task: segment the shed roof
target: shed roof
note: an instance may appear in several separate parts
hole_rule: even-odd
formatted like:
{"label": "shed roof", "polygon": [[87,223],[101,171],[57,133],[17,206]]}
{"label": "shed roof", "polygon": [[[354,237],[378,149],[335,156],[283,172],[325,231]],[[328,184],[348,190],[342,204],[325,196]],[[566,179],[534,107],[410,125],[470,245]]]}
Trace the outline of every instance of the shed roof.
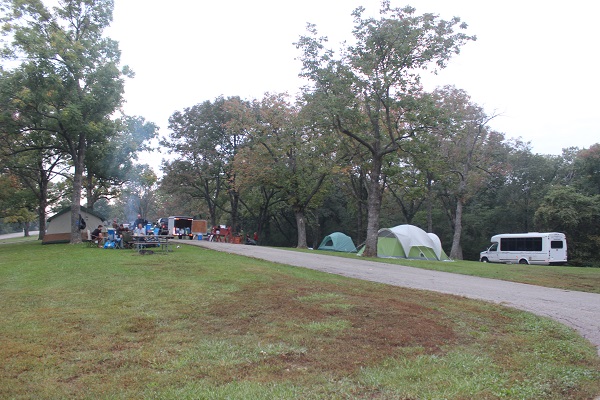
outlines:
{"label": "shed roof", "polygon": [[[98,218],[102,220],[102,221],[106,220],[106,218],[98,214],[93,211],[86,208],[87,207],[80,206],[80,211],[89,214]],[[49,217],[47,221],[50,222],[54,219],[62,215],[71,211],[71,207],[70,206],[62,209],[62,210],[50,217]]]}

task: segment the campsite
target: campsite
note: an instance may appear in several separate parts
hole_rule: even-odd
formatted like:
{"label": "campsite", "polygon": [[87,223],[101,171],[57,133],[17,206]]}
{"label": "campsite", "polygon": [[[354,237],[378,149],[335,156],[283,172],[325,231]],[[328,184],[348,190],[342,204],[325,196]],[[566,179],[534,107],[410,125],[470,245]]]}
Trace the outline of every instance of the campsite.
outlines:
{"label": "campsite", "polygon": [[[180,26],[194,26],[194,34],[160,43],[179,29],[128,30],[129,50],[111,37],[115,11],[129,2],[9,0],[3,2],[0,132],[0,232],[24,231],[23,241],[0,241],[0,398],[181,399],[590,399],[600,394],[600,361],[596,337],[599,300],[600,250],[599,144],[563,149],[562,154],[540,154],[516,132],[498,130],[496,110],[488,110],[454,80],[431,86],[424,83],[479,44],[473,25],[456,16],[380,1],[379,10],[358,6],[344,16],[298,3],[312,14],[350,23],[330,44],[328,31],[310,22],[292,38],[251,19],[235,21],[225,29],[252,54],[244,59],[196,23],[182,24],[182,18],[221,20],[227,8],[196,16],[169,3],[161,11],[173,11]],[[532,231],[561,233],[565,266],[528,265],[529,257],[520,257],[517,266],[476,262],[492,236]],[[225,51],[268,74],[265,80],[237,63],[209,62],[183,63],[171,44],[187,42],[187,52],[198,60]],[[152,102],[154,111],[139,116],[128,93],[136,74],[153,82],[143,86],[144,100]],[[112,236],[111,223],[134,221],[138,230],[130,241]],[[271,44],[265,54],[294,60],[296,71],[278,67],[256,51],[261,43]],[[519,294],[519,304],[478,296],[482,292]],[[156,95],[162,86],[186,91],[175,103]],[[295,88],[274,86],[275,71],[299,85]],[[151,71],[157,59],[176,61],[177,67]],[[143,50],[146,60],[130,66],[131,49]],[[189,90],[206,77],[219,89]],[[170,85],[166,75],[189,81],[190,85]],[[529,302],[537,308],[519,307],[533,293],[544,293]],[[262,31],[261,41],[248,41],[250,31]],[[570,139],[574,120],[559,134]],[[38,241],[26,236],[30,229],[39,231]],[[130,21],[147,21],[137,10]],[[288,49],[268,39],[284,39]],[[291,26],[285,17],[270,21]],[[275,258],[251,257],[265,251]]]}
{"label": "campsite", "polygon": [[[384,258],[415,259],[445,261],[450,261],[443,249],[439,237],[433,233],[427,233],[420,228],[413,225],[404,224],[395,227],[380,229],[378,233],[377,248],[377,256]],[[358,251],[351,237],[341,232],[334,232],[325,236],[318,249],[319,250],[362,254],[363,247]]]}

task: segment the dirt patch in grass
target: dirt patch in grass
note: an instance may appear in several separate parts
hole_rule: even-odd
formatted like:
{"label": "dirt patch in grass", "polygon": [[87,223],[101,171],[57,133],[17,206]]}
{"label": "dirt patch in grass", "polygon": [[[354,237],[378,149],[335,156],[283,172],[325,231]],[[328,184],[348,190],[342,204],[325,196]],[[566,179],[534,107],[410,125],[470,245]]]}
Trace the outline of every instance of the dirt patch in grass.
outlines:
{"label": "dirt patch in grass", "polygon": [[[320,284],[317,288],[306,285],[291,286],[289,282],[272,283],[248,286],[211,308],[208,313],[214,318],[213,323],[206,327],[207,334],[231,338],[232,333],[241,336],[251,335],[269,342],[286,342],[305,350],[288,352],[266,357],[262,362],[251,367],[247,365],[240,372],[246,378],[254,373],[252,368],[269,369],[273,374],[291,380],[290,371],[311,371],[339,377],[351,375],[364,366],[372,365],[399,354],[399,348],[419,348],[423,354],[441,353],[443,346],[457,342],[459,338],[443,313],[420,303],[419,293],[415,291],[412,298],[395,298],[372,292],[367,293],[346,291],[341,286]],[[336,297],[332,300],[321,294],[336,293]]]}

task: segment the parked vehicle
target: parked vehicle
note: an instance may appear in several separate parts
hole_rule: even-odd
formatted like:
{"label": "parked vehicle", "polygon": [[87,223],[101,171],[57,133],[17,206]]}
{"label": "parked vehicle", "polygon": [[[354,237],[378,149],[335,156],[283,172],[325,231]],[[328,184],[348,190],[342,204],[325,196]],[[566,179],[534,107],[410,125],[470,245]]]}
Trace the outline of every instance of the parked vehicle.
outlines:
{"label": "parked vehicle", "polygon": [[192,229],[193,217],[177,216],[170,216],[168,219],[168,230],[169,234],[176,236],[180,239],[187,236],[190,240],[193,238]]}
{"label": "parked vehicle", "polygon": [[163,218],[159,218],[156,223],[155,226],[159,228],[159,234],[162,235],[167,235],[169,234],[168,225],[168,218],[164,217]]}
{"label": "parked vehicle", "polygon": [[542,233],[534,232],[529,233],[511,234],[501,234],[492,236],[491,240],[492,244],[487,250],[480,253],[480,262],[486,262],[549,265],[564,265],[567,261],[567,242],[564,234],[555,232]]}

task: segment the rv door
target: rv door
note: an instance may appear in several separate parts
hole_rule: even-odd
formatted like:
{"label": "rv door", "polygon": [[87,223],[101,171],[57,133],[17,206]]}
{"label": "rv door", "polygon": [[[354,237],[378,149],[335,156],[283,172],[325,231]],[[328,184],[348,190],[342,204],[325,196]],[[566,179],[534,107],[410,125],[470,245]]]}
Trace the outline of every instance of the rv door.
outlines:
{"label": "rv door", "polygon": [[550,243],[549,257],[549,261],[555,263],[565,263],[567,260],[567,255],[566,242],[560,238],[557,240],[551,240]]}
{"label": "rv door", "polygon": [[499,262],[498,245],[497,241],[489,247],[487,251],[487,255],[489,262]]}

